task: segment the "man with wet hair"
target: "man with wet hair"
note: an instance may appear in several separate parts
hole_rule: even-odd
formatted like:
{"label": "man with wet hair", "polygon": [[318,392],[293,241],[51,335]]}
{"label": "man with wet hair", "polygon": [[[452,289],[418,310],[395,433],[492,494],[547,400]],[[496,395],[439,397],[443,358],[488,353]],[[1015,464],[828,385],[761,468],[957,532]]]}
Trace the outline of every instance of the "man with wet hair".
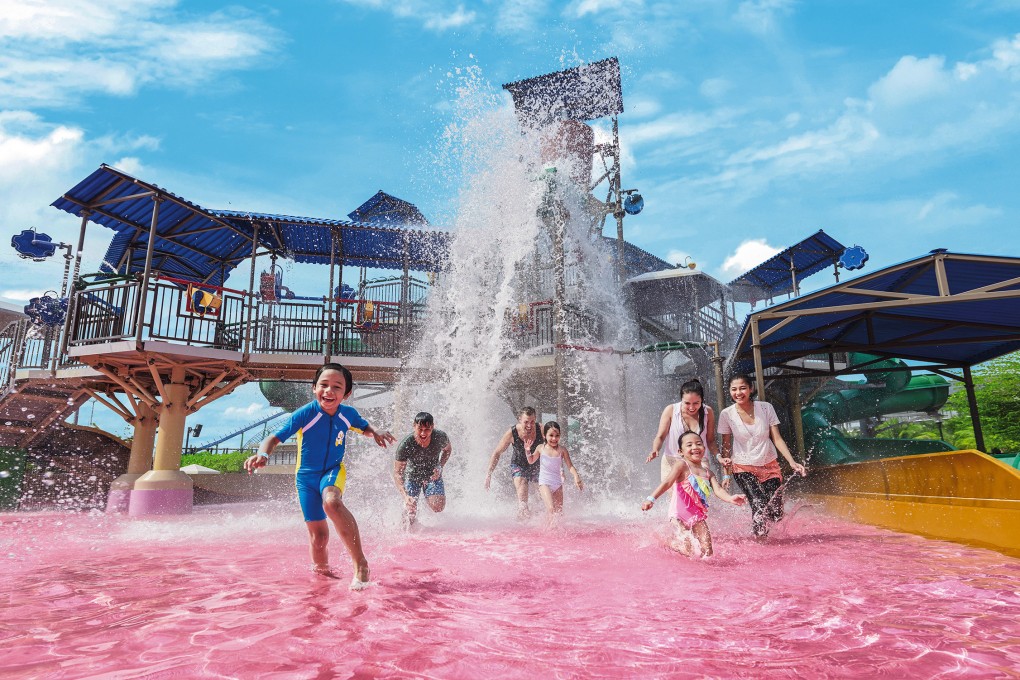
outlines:
{"label": "man with wet hair", "polygon": [[541,430],[541,424],[537,423],[537,411],[532,407],[526,406],[517,411],[518,422],[503,435],[493,451],[484,484],[486,491],[490,488],[492,474],[496,467],[501,456],[512,443],[513,447],[510,469],[518,500],[518,520],[526,520],[530,515],[528,501],[529,483],[537,488],[540,464],[537,458],[534,463],[528,463],[528,456],[533,455],[536,449],[545,442]]}
{"label": "man with wet hair", "polygon": [[420,412],[414,417],[412,434],[407,436],[397,447],[393,471],[393,479],[404,500],[404,509],[402,515],[402,525],[408,530],[415,526],[418,496],[424,493],[426,503],[433,512],[442,512],[445,507],[445,488],[442,476],[443,468],[452,454],[452,448],[447,434],[434,428],[434,418],[430,413]]}

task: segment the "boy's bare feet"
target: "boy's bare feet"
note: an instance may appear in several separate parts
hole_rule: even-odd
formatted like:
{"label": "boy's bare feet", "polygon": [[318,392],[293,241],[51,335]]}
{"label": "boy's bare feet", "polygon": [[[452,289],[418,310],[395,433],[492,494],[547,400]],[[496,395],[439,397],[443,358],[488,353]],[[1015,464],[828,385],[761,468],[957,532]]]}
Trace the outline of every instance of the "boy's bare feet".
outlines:
{"label": "boy's bare feet", "polygon": [[355,572],[350,587],[351,590],[360,590],[369,585],[370,579],[370,571],[368,561],[364,560],[355,567]]}

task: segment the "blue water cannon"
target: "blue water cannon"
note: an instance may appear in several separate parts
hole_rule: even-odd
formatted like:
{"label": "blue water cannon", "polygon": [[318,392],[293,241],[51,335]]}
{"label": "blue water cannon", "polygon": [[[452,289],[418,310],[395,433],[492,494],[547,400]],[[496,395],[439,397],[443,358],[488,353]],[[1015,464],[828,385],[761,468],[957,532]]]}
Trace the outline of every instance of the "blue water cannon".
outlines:
{"label": "blue water cannon", "polygon": [[48,291],[43,296],[31,298],[28,305],[23,308],[32,325],[39,327],[55,328],[63,324],[68,308],[68,299],[64,297],[58,297],[56,292]]}
{"label": "blue water cannon", "polygon": [[26,229],[11,238],[11,245],[22,259],[31,259],[38,262],[44,261],[49,257],[53,256],[59,244],[53,242],[51,237],[44,233],[39,233],[34,228]]}
{"label": "blue water cannon", "polygon": [[626,213],[630,215],[637,215],[643,210],[644,204],[644,199],[640,194],[635,191],[631,191],[626,197],[623,203],[623,208]]}
{"label": "blue water cannon", "polygon": [[838,261],[838,265],[850,271],[862,269],[870,257],[864,248],[857,245],[846,248],[840,256]]}

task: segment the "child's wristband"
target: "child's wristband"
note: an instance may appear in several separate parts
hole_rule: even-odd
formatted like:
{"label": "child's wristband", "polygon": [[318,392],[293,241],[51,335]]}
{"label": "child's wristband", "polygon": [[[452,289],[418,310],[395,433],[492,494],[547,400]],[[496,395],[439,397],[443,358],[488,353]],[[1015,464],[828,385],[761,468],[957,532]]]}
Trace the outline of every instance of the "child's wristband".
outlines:
{"label": "child's wristband", "polygon": [[256,454],[257,456],[266,458],[268,460],[270,457],[270,455],[259,450]]}
{"label": "child's wristband", "polygon": [[646,497],[646,501],[653,504],[654,504],[656,500],[657,499],[653,496],[650,495]]}

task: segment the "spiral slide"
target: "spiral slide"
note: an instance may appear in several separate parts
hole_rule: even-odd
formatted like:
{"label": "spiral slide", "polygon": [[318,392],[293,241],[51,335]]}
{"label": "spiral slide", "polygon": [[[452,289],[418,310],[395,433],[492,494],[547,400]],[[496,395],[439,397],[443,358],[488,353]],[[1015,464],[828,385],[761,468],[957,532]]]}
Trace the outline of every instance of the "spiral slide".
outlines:
{"label": "spiral slide", "polygon": [[902,360],[893,358],[877,361],[878,357],[868,354],[857,353],[849,355],[852,366],[867,364],[870,369],[887,369],[870,373],[866,380],[854,384],[854,388],[826,394],[812,400],[801,409],[806,449],[810,452],[812,465],[833,465],[898,456],[954,450],[947,442],[933,440],[852,439],[845,436],[835,425],[874,416],[914,411],[934,411],[945,405],[949,392],[949,382],[940,376],[932,375],[911,376]]}
{"label": "spiral slide", "polygon": [[[936,375],[911,376],[907,370],[888,370],[869,374],[869,378],[850,388],[815,398],[802,408],[805,444],[809,453],[810,473],[799,488],[806,496],[832,514],[857,521],[930,537],[985,547],[1020,558],[1020,470],[980,451],[954,449],[946,442],[930,440],[854,439],[845,437],[834,425],[866,417],[912,411],[930,411],[942,407],[948,397],[948,382]],[[906,367],[900,359],[884,359],[868,367],[890,369]],[[855,366],[877,359],[874,355],[856,354],[850,357]]]}

